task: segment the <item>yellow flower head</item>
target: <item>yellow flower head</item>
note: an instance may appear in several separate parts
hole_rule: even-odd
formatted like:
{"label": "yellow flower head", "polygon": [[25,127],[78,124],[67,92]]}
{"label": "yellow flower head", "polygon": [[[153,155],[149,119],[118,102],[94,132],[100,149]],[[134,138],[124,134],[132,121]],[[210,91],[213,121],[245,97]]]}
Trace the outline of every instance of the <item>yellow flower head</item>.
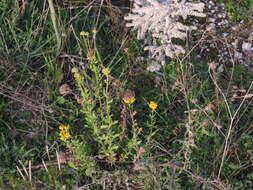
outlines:
{"label": "yellow flower head", "polygon": [[129,89],[128,89],[124,91],[123,94],[122,99],[126,104],[130,104],[134,103],[136,99],[135,100],[135,95],[134,91],[133,91]]}
{"label": "yellow flower head", "polygon": [[158,105],[156,102],[152,101],[150,101],[149,105],[148,103],[149,108],[153,110],[157,109]]}
{"label": "yellow flower head", "polygon": [[106,76],[110,74],[110,69],[108,68],[104,68],[102,71],[102,73]]}
{"label": "yellow flower head", "polygon": [[70,138],[71,136],[69,132],[70,126],[61,125],[60,127],[59,125],[60,132],[59,137],[60,135],[60,140],[65,141],[65,140]]}
{"label": "yellow flower head", "polygon": [[92,31],[93,34],[96,34],[97,32],[96,28],[95,30],[94,28]]}
{"label": "yellow flower head", "polygon": [[66,132],[62,131],[60,133],[60,140],[64,141],[70,138],[72,136],[68,133],[70,132]]}
{"label": "yellow flower head", "polygon": [[71,72],[74,73],[78,73],[78,68],[74,67],[75,68],[72,68]]}
{"label": "yellow flower head", "polygon": [[123,100],[126,104],[130,104],[134,103],[136,99],[133,97],[132,98],[124,99]]}
{"label": "yellow flower head", "polygon": [[61,131],[68,131],[70,128],[70,126],[60,125],[59,128]]}
{"label": "yellow flower head", "polygon": [[84,76],[78,73],[74,73],[74,78],[77,80],[83,80],[84,78]]}
{"label": "yellow flower head", "polygon": [[82,36],[89,36],[89,32],[87,32],[81,31],[80,34]]}

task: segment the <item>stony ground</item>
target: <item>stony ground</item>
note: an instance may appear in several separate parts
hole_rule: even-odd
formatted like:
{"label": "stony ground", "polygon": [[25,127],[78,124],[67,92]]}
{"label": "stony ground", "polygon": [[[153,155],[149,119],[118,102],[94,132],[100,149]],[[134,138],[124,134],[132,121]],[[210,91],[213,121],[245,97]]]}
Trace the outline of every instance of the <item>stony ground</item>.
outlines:
{"label": "stony ground", "polygon": [[[199,21],[194,21],[198,28],[198,37],[196,40],[199,44],[198,48],[198,53],[197,58],[201,60],[211,59],[217,63],[221,64],[230,62],[231,63],[237,63],[245,65],[249,69],[253,71],[253,63],[252,65],[253,57],[253,26],[248,23],[253,22],[253,15],[247,20],[243,20],[240,22],[234,22],[228,19],[229,15],[225,9],[225,5],[216,1],[206,0],[201,0],[206,4],[206,9],[205,11],[207,15],[203,22]],[[253,14],[249,10],[249,14]]]}

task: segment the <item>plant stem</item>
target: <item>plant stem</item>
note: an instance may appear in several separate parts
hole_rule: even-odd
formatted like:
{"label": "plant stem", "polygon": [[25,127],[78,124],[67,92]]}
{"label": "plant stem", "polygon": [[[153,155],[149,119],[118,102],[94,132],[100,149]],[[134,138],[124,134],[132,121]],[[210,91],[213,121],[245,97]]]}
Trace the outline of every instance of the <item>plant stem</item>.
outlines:
{"label": "plant stem", "polygon": [[58,27],[59,29],[59,23],[57,21],[57,17],[54,7],[52,0],[48,0],[51,18],[53,25],[56,37],[57,43],[57,53],[60,53],[61,47],[62,42],[59,30]]}

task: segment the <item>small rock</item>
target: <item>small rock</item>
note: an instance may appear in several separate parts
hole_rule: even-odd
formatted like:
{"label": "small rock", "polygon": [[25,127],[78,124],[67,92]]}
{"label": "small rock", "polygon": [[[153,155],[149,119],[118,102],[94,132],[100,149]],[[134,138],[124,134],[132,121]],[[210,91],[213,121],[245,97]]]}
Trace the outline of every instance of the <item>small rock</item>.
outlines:
{"label": "small rock", "polygon": [[209,24],[206,28],[206,30],[210,31],[214,29],[215,28],[215,24],[213,23]]}
{"label": "small rock", "polygon": [[249,41],[253,41],[253,33],[252,31],[249,35],[248,39]]}
{"label": "small rock", "polygon": [[231,28],[233,31],[237,30],[239,26],[237,25],[236,25]]}
{"label": "small rock", "polygon": [[225,20],[223,21],[224,25],[225,25],[229,23],[228,20]]}
{"label": "small rock", "polygon": [[222,33],[223,37],[227,37],[229,33],[223,33],[223,35]]}
{"label": "small rock", "polygon": [[216,24],[219,26],[224,25],[222,24],[224,23],[220,22]]}
{"label": "small rock", "polygon": [[216,19],[212,18],[210,18],[209,17],[208,22],[213,23],[214,23]]}
{"label": "small rock", "polygon": [[218,14],[218,18],[223,18],[223,14]]}
{"label": "small rock", "polygon": [[238,39],[236,39],[232,44],[234,48],[237,48],[238,43]]}
{"label": "small rock", "polygon": [[242,47],[242,49],[244,52],[251,51],[251,43],[245,42],[243,42]]}
{"label": "small rock", "polygon": [[235,58],[237,59],[241,59],[242,57],[242,53],[241,53],[237,51],[236,51],[234,55]]}

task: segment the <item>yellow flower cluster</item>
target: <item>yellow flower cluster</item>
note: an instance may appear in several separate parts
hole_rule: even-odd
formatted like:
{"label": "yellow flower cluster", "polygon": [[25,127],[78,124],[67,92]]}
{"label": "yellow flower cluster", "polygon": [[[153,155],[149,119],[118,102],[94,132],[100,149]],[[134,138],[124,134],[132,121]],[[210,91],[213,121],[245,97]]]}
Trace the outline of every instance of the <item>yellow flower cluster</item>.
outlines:
{"label": "yellow flower cluster", "polygon": [[71,72],[74,74],[74,78],[77,80],[83,80],[84,78],[84,76],[80,74],[78,68],[74,67],[75,68],[72,68]]}
{"label": "yellow flower cluster", "polygon": [[81,31],[80,34],[82,36],[89,36],[89,32],[87,32]]}
{"label": "yellow flower cluster", "polygon": [[83,80],[84,78],[84,76],[78,73],[74,73],[74,78],[77,80]]}
{"label": "yellow flower cluster", "polygon": [[59,126],[60,132],[60,140],[64,141],[72,136],[70,134],[69,132],[70,126],[61,125]]}
{"label": "yellow flower cluster", "polygon": [[108,68],[104,68],[102,71],[102,73],[106,76],[108,76],[110,73],[110,69]]}
{"label": "yellow flower cluster", "polygon": [[[80,36],[89,36],[89,32],[81,31],[80,34]],[[97,32],[97,30],[95,29],[92,30],[93,35],[95,35]]]}
{"label": "yellow flower cluster", "polygon": [[152,101],[150,101],[148,105],[150,109],[154,110],[157,109],[158,105],[156,102]]}
{"label": "yellow flower cluster", "polygon": [[78,73],[78,68],[74,67],[73,67],[71,71],[73,73]]}

